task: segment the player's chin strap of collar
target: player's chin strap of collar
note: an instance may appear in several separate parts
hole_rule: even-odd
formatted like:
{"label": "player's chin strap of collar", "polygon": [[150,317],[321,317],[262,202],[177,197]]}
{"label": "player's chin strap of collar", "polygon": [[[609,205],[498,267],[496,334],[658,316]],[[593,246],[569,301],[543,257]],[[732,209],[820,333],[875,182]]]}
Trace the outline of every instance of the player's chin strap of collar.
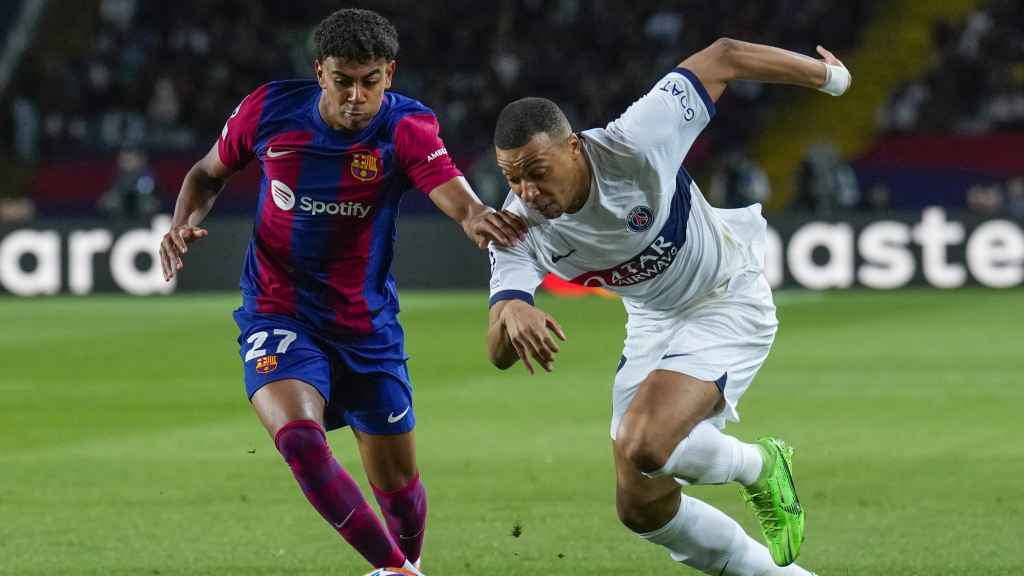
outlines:
{"label": "player's chin strap of collar", "polygon": [[847,90],[851,82],[851,76],[848,70],[843,66],[825,63],[827,71],[826,81],[818,90],[829,94],[833,96],[840,96]]}

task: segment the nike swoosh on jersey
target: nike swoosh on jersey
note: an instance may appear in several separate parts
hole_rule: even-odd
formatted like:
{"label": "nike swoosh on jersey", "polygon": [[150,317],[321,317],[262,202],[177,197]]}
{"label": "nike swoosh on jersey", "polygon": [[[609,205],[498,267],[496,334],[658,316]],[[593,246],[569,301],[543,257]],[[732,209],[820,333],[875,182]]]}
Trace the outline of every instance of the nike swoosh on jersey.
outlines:
{"label": "nike swoosh on jersey", "polygon": [[552,263],[556,263],[560,260],[569,256],[576,252],[576,249],[573,249],[563,255],[553,254],[552,255]]}
{"label": "nike swoosh on jersey", "polygon": [[280,150],[275,152],[273,148],[269,147],[266,152],[266,156],[270,158],[275,158],[289,154],[295,151],[293,150]]}
{"label": "nike swoosh on jersey", "polygon": [[679,357],[688,356],[692,354],[690,353],[678,353],[676,354],[667,354],[662,357],[662,359],[667,359]]}
{"label": "nike swoosh on jersey", "polygon": [[409,411],[411,407],[411,405],[399,414],[400,415],[395,416],[393,412],[390,413],[388,417],[388,423],[393,424],[403,419]]}

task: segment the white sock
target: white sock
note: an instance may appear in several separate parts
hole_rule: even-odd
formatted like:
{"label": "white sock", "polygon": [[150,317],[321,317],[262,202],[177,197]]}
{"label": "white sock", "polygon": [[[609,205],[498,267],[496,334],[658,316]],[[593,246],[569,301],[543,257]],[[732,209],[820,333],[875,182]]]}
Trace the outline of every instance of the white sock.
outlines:
{"label": "white sock", "polygon": [[693,484],[721,484],[735,480],[744,485],[754,484],[762,469],[762,455],[756,445],[744,443],[733,437],[723,434],[717,427],[706,421],[702,421],[679,443],[661,469],[647,475],[652,477],[663,476],[672,476]]}
{"label": "white sock", "polygon": [[672,559],[708,574],[719,576],[811,576],[811,573],[794,564],[784,567],[775,565],[766,547],[748,536],[739,524],[719,510],[695,498],[682,495],[679,511],[665,526],[653,532],[639,535],[644,539],[668,548]]}
{"label": "white sock", "polygon": [[419,561],[417,561],[415,565],[407,559],[403,568],[403,569],[407,570],[415,574],[422,576],[422,574],[418,568]]}

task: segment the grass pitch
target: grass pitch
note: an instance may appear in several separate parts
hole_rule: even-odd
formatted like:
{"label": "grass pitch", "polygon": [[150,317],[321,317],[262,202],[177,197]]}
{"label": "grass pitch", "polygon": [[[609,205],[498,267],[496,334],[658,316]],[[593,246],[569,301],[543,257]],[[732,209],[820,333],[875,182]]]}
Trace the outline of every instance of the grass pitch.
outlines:
{"label": "grass pitch", "polygon": [[[360,575],[370,569],[308,505],[245,401],[231,312],[237,295],[144,299],[113,297],[0,300],[0,575]],[[768,362],[739,406],[744,421],[727,429],[745,440],[771,432],[796,446],[795,476],[808,514],[808,536],[800,562],[822,575],[1022,575],[1020,487],[1024,472],[1020,408],[1024,405],[1024,291],[779,294],[780,333]],[[570,335],[553,374],[529,377],[520,365],[501,373],[486,364],[483,341],[487,299],[479,293],[405,293],[402,303],[417,402],[419,459],[431,502],[424,565],[428,575],[611,575],[692,572],[672,565],[665,552],[630,535],[616,520],[608,423],[612,377],[623,340],[624,313],[618,301],[539,299]],[[756,527],[735,486],[700,487],[691,492],[723,509],[756,534]],[[336,455],[361,480],[362,473],[348,430],[329,435]]]}

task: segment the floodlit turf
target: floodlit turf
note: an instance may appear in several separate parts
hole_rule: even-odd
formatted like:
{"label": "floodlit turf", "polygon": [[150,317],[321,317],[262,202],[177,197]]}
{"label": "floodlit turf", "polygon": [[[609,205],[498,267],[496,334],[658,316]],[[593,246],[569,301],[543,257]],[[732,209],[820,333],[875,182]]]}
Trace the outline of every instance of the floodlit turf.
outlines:
{"label": "floodlit turf", "polygon": [[[231,312],[236,295],[147,299],[110,298],[0,299],[0,575],[359,575],[369,569],[306,502],[245,401]],[[743,423],[727,429],[744,439],[771,432],[796,446],[795,473],[807,514],[807,538],[800,561],[822,575],[923,576],[1022,574],[1021,533],[1024,424],[1024,291],[780,294],[780,334],[768,363],[740,405]],[[623,338],[624,314],[618,302],[604,300],[538,301],[560,319],[570,338],[553,374],[528,377],[520,365],[501,373],[487,366],[482,338],[486,319],[484,294],[406,294],[402,302],[417,398],[419,456],[431,503],[424,564],[427,575],[604,575],[694,573],[672,564],[663,550],[638,540],[616,522],[608,427],[611,381]],[[735,485],[693,491],[755,529]],[[338,430],[329,437],[343,464],[362,477],[350,433]]]}

